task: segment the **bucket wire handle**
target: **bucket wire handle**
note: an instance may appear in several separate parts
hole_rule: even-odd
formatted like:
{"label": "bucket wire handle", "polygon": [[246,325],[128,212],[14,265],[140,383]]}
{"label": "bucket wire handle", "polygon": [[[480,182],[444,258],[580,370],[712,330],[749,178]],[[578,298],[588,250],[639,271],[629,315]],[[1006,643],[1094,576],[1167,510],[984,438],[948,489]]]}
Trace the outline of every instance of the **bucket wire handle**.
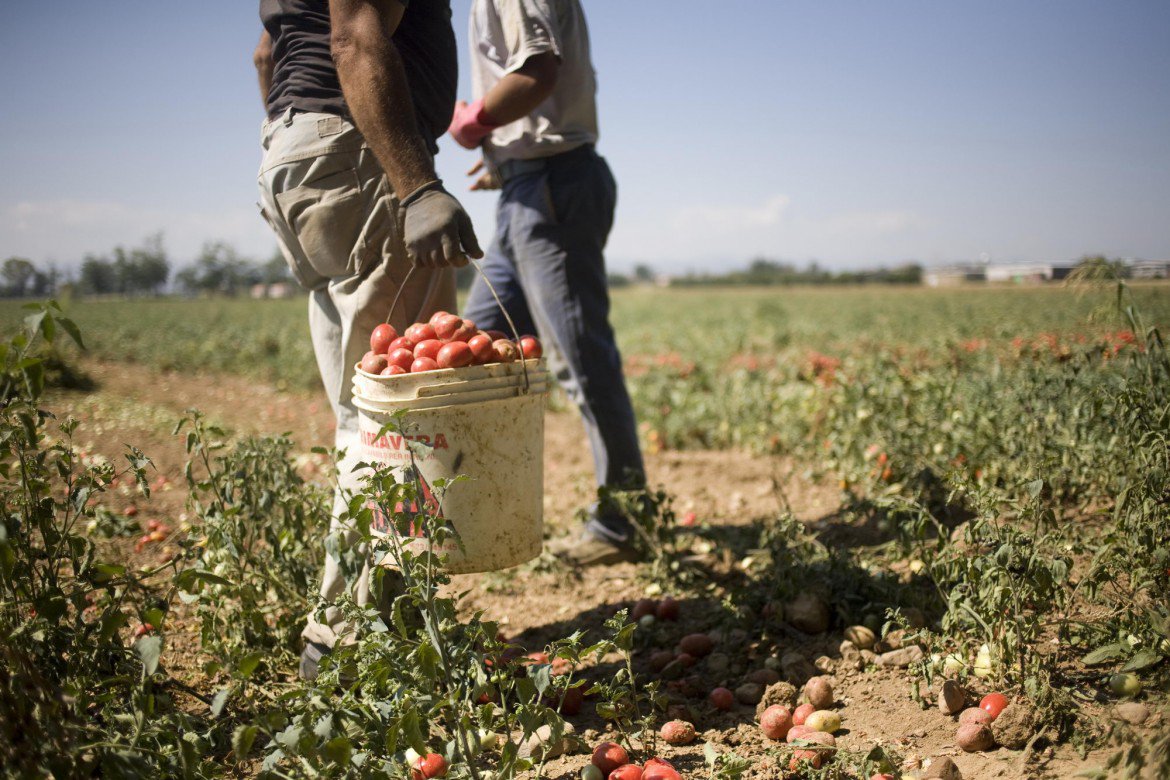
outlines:
{"label": "bucket wire handle", "polygon": [[[520,342],[520,336],[514,322],[490,280],[475,259],[468,258],[470,264],[474,267],[488,287],[492,295],[514,336],[517,348],[520,352],[520,361],[524,378],[524,394],[530,390],[530,381],[526,363]],[[390,308],[386,316],[385,320],[388,324],[406,286],[417,267],[412,264],[397,291]]]}

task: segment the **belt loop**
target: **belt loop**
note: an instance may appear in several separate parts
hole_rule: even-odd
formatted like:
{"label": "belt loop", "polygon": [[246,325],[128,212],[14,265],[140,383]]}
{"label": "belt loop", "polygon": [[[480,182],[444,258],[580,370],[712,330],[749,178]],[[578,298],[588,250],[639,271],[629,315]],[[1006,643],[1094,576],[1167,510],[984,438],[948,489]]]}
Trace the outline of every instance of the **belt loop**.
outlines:
{"label": "belt loop", "polygon": [[288,107],[284,113],[283,122],[286,127],[290,127],[293,123],[294,108]]}

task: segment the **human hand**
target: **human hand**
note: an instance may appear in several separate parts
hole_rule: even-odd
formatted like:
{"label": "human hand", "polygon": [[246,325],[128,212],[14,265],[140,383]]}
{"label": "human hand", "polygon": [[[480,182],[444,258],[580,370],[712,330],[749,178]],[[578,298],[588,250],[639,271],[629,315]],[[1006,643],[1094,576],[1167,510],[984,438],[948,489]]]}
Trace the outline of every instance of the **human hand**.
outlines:
{"label": "human hand", "polygon": [[473,176],[482,171],[482,173],[469,187],[469,191],[493,190],[497,190],[501,188],[502,184],[500,178],[494,169],[486,167],[482,158],[467,171],[467,176]]}
{"label": "human hand", "polygon": [[486,111],[482,97],[469,105],[465,100],[457,102],[449,128],[449,132],[454,140],[465,148],[470,149],[478,147],[494,128],[501,126]]}
{"label": "human hand", "polygon": [[459,268],[468,264],[468,257],[479,258],[483,256],[469,216],[458,201],[443,188],[441,182],[436,180],[417,189],[401,200],[403,212],[403,237],[409,259],[417,266],[436,268],[454,266]]}

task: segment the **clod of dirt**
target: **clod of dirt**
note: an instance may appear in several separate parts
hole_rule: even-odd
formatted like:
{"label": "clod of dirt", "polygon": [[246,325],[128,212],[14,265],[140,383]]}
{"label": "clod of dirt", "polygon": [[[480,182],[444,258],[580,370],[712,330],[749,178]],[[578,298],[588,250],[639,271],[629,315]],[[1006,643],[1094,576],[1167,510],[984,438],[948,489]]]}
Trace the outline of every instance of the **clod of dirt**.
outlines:
{"label": "clod of dirt", "polygon": [[864,669],[865,663],[862,657],[861,651],[849,640],[843,640],[838,648],[841,658],[841,663],[847,669],[860,671]]}
{"label": "clod of dirt", "polygon": [[816,658],[814,662],[814,666],[816,669],[824,674],[831,674],[835,669],[835,662],[830,656],[822,655]]}
{"label": "clod of dirt", "polygon": [[779,673],[770,669],[765,668],[755,670],[748,675],[748,681],[765,687],[779,681],[780,677]]}
{"label": "clod of dirt", "polygon": [[938,700],[939,709],[945,715],[950,716],[962,711],[966,702],[966,692],[962,685],[953,680],[947,680],[943,682]]}
{"label": "clod of dirt", "polygon": [[824,710],[832,707],[834,700],[834,694],[830,681],[824,677],[813,677],[805,684],[803,692],[808,701],[818,710]]}
{"label": "clod of dirt", "polygon": [[923,659],[924,655],[922,648],[916,645],[911,646],[889,651],[881,654],[877,658],[878,665],[885,667],[904,668]]}
{"label": "clod of dirt", "polygon": [[1016,700],[1009,704],[992,722],[991,729],[995,742],[1008,749],[1017,750],[1025,747],[1033,735],[1037,719],[1034,711],[1027,702]]}
{"label": "clod of dirt", "polygon": [[757,683],[748,682],[740,685],[735,690],[735,696],[738,701],[746,705],[751,705],[759,703],[762,699],[765,688]]}
{"label": "clod of dirt", "polygon": [[794,686],[786,682],[781,681],[768,686],[758,704],[755,717],[760,718],[767,707],[774,705],[781,705],[791,710],[795,704],[797,697],[797,691]]}
{"label": "clod of dirt", "polygon": [[520,748],[519,752],[520,758],[531,758],[536,760],[549,759],[586,748],[576,733],[572,722],[564,721],[563,735],[559,740],[553,741],[551,726],[547,725],[542,726],[531,735]]}
{"label": "clod of dirt", "polygon": [[713,652],[706,658],[705,663],[707,670],[714,676],[719,678],[726,674],[730,666],[730,658],[725,653]]}
{"label": "clod of dirt", "polygon": [[962,780],[962,775],[959,769],[952,759],[948,758],[937,758],[932,760],[928,769],[920,776],[922,780]]}
{"label": "clod of dirt", "polygon": [[802,684],[817,673],[815,668],[800,653],[788,652],[781,659],[781,673],[786,680],[794,684]]}
{"label": "clod of dirt", "polygon": [[991,749],[995,744],[995,739],[991,729],[987,725],[978,723],[968,723],[959,726],[956,736],[956,744],[963,750],[967,752],[979,752]]}
{"label": "clod of dirt", "polygon": [[819,634],[824,632],[829,628],[830,616],[828,607],[823,600],[814,594],[806,592],[798,595],[786,604],[784,610],[785,620],[796,629],[807,634]]}
{"label": "clod of dirt", "polygon": [[866,626],[858,625],[854,625],[845,629],[844,634],[846,640],[852,643],[857,649],[862,650],[872,649],[876,639],[875,633]]}
{"label": "clod of dirt", "polygon": [[[1121,720],[1132,725],[1140,725],[1146,722],[1150,716],[1149,708],[1145,705],[1137,702],[1127,702],[1116,705],[1113,710],[1113,718]],[[1010,706],[1001,713],[1001,719],[1010,707]]]}

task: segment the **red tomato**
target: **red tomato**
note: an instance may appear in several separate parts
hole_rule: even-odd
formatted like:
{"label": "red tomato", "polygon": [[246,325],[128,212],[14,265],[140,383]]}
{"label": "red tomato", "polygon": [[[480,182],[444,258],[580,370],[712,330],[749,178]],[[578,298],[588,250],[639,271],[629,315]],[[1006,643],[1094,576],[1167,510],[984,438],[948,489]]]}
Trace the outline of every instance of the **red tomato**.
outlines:
{"label": "red tomato", "polygon": [[434,359],[427,357],[422,357],[414,359],[409,372],[415,373],[436,370],[440,367]]}
{"label": "red tomato", "polygon": [[634,605],[630,614],[632,620],[637,621],[644,616],[654,614],[658,603],[654,600],[648,598],[644,598],[638,600]]}
{"label": "red tomato", "polygon": [[471,337],[467,342],[473,354],[475,364],[485,364],[493,361],[495,357],[490,336],[483,334],[478,334]]}
{"label": "red tomato", "polygon": [[453,341],[442,346],[437,355],[436,360],[440,368],[458,368],[470,365],[474,361],[474,356],[470,348],[464,341]]}
{"label": "red tomato", "polygon": [[370,338],[370,346],[372,351],[378,354],[385,354],[388,352],[390,343],[398,337],[398,335],[394,328],[388,323],[382,323],[373,329]]}
{"label": "red tomato", "polygon": [[761,714],[760,721],[761,729],[768,738],[775,740],[784,740],[793,725],[791,715],[787,708],[780,705],[771,705]]}
{"label": "red tomato", "polygon": [[501,339],[507,339],[510,337],[503,332],[498,330],[488,330],[484,332],[486,332],[491,338],[494,341]]}
{"label": "red tomato", "polygon": [[399,337],[390,343],[388,351],[388,354],[396,349],[405,349],[413,351],[415,343],[405,337]]}
{"label": "red tomato", "polygon": [[445,777],[447,772],[447,763],[443,756],[433,753],[429,753],[414,760],[412,767],[412,780],[427,780]]}
{"label": "red tomato", "polygon": [[153,625],[149,623],[143,623],[136,628],[134,635],[137,638],[151,633],[155,630]]}
{"label": "red tomato", "polygon": [[671,763],[658,757],[654,757],[647,760],[643,768],[642,780],[681,780],[681,777]]}
{"label": "red tomato", "polygon": [[603,742],[596,746],[592,754],[591,763],[600,769],[604,775],[608,776],[613,771],[619,767],[625,765],[629,762],[629,755],[623,747],[613,742]]}
{"label": "red tomato", "polygon": [[641,766],[634,764],[626,764],[615,769],[608,774],[608,780],[641,780],[643,774],[643,770]]}
{"label": "red tomato", "polygon": [[380,376],[390,376],[404,374],[409,372],[409,368],[403,368],[402,366],[395,364],[390,364],[381,372]]}
{"label": "red tomato", "polygon": [[404,348],[398,348],[391,351],[387,357],[389,365],[401,367],[408,372],[415,357],[412,351]]}
{"label": "red tomato", "polygon": [[415,323],[408,328],[403,335],[416,344],[427,340],[436,338],[436,334],[434,329],[430,324],[422,323]]}
{"label": "red tomato", "polygon": [[520,347],[525,359],[532,359],[542,357],[542,347],[540,342],[536,337],[529,335],[521,336],[520,343]]}
{"label": "red tomato", "polygon": [[368,373],[376,375],[380,374],[388,366],[388,360],[386,355],[382,354],[374,354],[363,358],[361,365],[361,369]]}
{"label": "red tomato", "polygon": [[563,700],[561,701],[559,710],[562,714],[571,716],[579,713],[584,701],[585,686],[578,686],[567,689],[564,693]]}
{"label": "red tomato", "polygon": [[493,342],[493,348],[496,354],[496,362],[507,363],[515,362],[520,359],[520,351],[514,342],[506,339],[499,339]]}
{"label": "red tomato", "polygon": [[436,325],[438,321],[444,317],[451,316],[449,312],[445,311],[437,311],[429,318],[428,322],[432,327]]}
{"label": "red tomato", "polygon": [[709,700],[712,706],[719,710],[725,711],[730,710],[734,707],[735,699],[733,692],[724,687],[717,687],[710,692],[709,696]]}
{"label": "red tomato", "polygon": [[431,324],[438,338],[444,340],[450,340],[455,332],[462,326],[463,320],[456,315],[448,314],[437,319],[432,318]]}
{"label": "red tomato", "polygon": [[985,696],[980,702],[979,707],[990,715],[992,720],[996,719],[1007,705],[1009,700],[1001,693],[992,693]]}
{"label": "red tomato", "polygon": [[415,358],[427,358],[436,359],[439,351],[443,347],[443,342],[433,338],[418,342],[414,350],[413,354]]}
{"label": "red tomato", "polygon": [[895,777],[890,774],[882,773],[880,774],[875,774],[870,777],[869,780],[895,780]]}
{"label": "red tomato", "polygon": [[812,704],[806,703],[798,706],[792,713],[792,719],[793,725],[799,726],[804,724],[808,716],[815,712],[816,708]]}
{"label": "red tomato", "polygon": [[680,606],[678,601],[672,597],[667,596],[658,603],[656,610],[656,616],[659,620],[668,621],[678,621],[680,610]]}

